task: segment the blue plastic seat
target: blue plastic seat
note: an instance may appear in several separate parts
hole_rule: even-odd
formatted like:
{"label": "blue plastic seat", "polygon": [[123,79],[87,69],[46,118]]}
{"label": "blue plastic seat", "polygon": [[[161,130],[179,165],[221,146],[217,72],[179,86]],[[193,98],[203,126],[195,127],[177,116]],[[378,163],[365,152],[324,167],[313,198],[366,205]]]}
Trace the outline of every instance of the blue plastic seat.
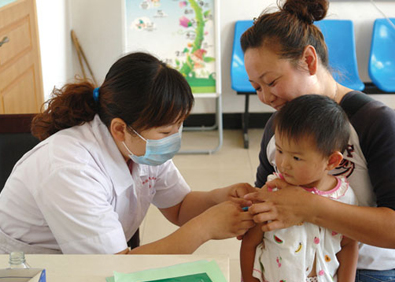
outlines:
{"label": "blue plastic seat", "polygon": [[[395,92],[395,18],[391,19],[376,19],[373,27],[371,47],[368,68],[369,75],[373,83],[381,90],[387,92]],[[389,20],[394,24],[394,26],[390,24]]]}
{"label": "blue plastic seat", "polygon": [[248,93],[255,94],[255,89],[251,85],[249,81],[248,76],[245,69],[244,60],[244,54],[241,48],[240,41],[241,36],[247,29],[253,25],[253,20],[246,20],[244,21],[237,21],[235,24],[234,36],[233,45],[233,49],[231,61],[231,71],[230,69],[231,77],[231,85],[232,89],[238,92],[243,93]]}
{"label": "blue plastic seat", "polygon": [[240,41],[241,36],[247,29],[253,25],[253,20],[245,20],[243,21],[237,21],[235,24],[233,45],[233,49],[232,53],[230,73],[231,77],[231,85],[232,89],[236,91],[240,95],[245,95],[245,110],[242,116],[242,123],[244,142],[244,149],[249,147],[248,131],[249,111],[249,96],[257,93],[249,81],[249,79],[245,69],[244,58],[244,54],[241,48]]}
{"label": "blue plastic seat", "polygon": [[328,49],[329,59],[329,64],[333,71],[332,74],[335,80],[339,83],[349,88],[361,91],[365,88],[365,84],[361,80],[359,76],[356,54],[354,28],[352,20],[323,20],[315,23],[315,25],[319,27],[323,34]]}

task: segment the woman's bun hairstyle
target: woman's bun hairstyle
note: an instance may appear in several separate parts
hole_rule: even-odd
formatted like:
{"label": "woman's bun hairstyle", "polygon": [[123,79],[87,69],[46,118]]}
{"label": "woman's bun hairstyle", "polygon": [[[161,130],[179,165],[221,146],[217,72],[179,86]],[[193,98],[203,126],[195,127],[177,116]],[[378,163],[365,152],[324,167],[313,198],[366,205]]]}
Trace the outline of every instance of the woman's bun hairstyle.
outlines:
{"label": "woman's bun hairstyle", "polygon": [[265,47],[270,49],[282,59],[287,59],[297,65],[302,57],[306,46],[313,46],[315,49],[322,65],[329,70],[329,64],[328,53],[323,34],[317,26],[312,23],[324,19],[327,13],[329,6],[329,0],[294,0],[282,1],[278,0],[277,5],[279,10],[275,11],[264,10],[249,29],[242,34],[240,41],[243,52],[251,48],[256,48]]}
{"label": "woman's bun hairstyle", "polygon": [[313,24],[315,21],[319,21],[325,18],[327,11],[329,7],[329,2],[326,0],[287,0],[284,4],[280,10],[296,15],[299,19],[308,24]]}

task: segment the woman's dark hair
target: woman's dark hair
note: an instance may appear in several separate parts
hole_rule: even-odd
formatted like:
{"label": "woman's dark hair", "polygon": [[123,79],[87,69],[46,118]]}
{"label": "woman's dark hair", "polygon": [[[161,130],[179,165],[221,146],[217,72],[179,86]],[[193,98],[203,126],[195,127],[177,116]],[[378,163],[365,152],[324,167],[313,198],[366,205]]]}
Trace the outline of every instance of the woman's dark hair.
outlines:
{"label": "woman's dark hair", "polygon": [[106,76],[102,85],[99,89],[99,99],[96,103],[93,97],[94,85],[88,82],[69,84],[60,89],[54,89],[53,96],[47,103],[47,109],[35,117],[32,123],[32,134],[41,140],[45,139],[60,130],[91,121],[97,113],[108,128],[113,118],[121,118],[126,124],[131,126],[137,131],[169,124],[187,117],[191,111],[194,101],[191,89],[185,78],[176,70],[149,54],[139,52],[126,55],[113,64]]}
{"label": "woman's dark hair", "polygon": [[295,62],[302,57],[305,47],[311,45],[315,48],[319,58],[323,66],[328,69],[328,53],[322,32],[312,22],[322,20],[326,15],[329,5],[328,0],[287,0],[282,6],[277,2],[279,11],[272,13],[265,11],[254,21],[254,25],[247,30],[241,37],[241,45],[243,52],[250,48],[256,48],[264,46],[269,48],[281,57]]}
{"label": "woman's dark hair", "polygon": [[276,133],[296,143],[306,137],[312,137],[316,144],[316,148],[325,156],[329,156],[336,151],[344,152],[347,147],[350,134],[350,127],[347,116],[343,109],[333,100],[326,96],[312,94],[300,96],[289,102],[278,111],[274,119],[274,128]]}

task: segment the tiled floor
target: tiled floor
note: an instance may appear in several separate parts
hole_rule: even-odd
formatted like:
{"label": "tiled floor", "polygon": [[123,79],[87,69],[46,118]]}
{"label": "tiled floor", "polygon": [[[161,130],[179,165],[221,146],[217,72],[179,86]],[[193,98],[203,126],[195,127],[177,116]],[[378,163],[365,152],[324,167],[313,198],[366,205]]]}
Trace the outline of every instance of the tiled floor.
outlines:
{"label": "tiled floor", "polygon": [[[204,154],[192,155],[194,154],[180,155],[176,155],[173,160],[186,180],[193,190],[205,191],[220,187],[224,187],[234,183],[243,182],[254,183],[256,169],[258,165],[258,159],[259,147],[263,129],[250,129],[249,134],[250,144],[249,149],[244,149],[243,144],[242,130],[225,130],[223,145],[216,153],[210,155]],[[230,282],[240,282],[239,254],[240,242],[236,239],[227,239],[207,242],[194,253],[199,254],[224,254],[229,256],[230,260]],[[161,238],[174,231],[177,227],[168,222],[156,208],[151,206],[145,219],[140,229],[142,244],[148,243]],[[218,135],[215,131],[197,132],[184,132],[182,150],[189,149],[212,149],[216,147],[218,143]]]}

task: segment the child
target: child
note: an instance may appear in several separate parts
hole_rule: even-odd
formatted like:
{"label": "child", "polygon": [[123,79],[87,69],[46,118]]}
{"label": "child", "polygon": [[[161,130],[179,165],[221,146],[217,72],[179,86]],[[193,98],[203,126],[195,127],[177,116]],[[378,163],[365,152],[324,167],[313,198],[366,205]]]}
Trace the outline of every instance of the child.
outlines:
{"label": "child", "polygon": [[[275,156],[275,165],[277,173],[268,177],[279,177],[290,184],[303,187],[305,191],[316,194],[349,204],[357,204],[356,198],[346,179],[327,174],[339,165],[343,158],[342,153],[347,147],[350,134],[348,119],[346,115],[338,104],[328,97],[320,95],[303,95],[289,102],[276,113],[274,124],[276,149]],[[241,249],[241,269],[244,282],[253,281],[297,281],[354,281],[358,254],[358,246],[356,242],[335,232],[307,222],[302,222],[295,226],[285,229],[263,233],[260,225],[254,226],[243,238]],[[271,190],[275,193],[275,189],[265,186],[261,189]]]}

